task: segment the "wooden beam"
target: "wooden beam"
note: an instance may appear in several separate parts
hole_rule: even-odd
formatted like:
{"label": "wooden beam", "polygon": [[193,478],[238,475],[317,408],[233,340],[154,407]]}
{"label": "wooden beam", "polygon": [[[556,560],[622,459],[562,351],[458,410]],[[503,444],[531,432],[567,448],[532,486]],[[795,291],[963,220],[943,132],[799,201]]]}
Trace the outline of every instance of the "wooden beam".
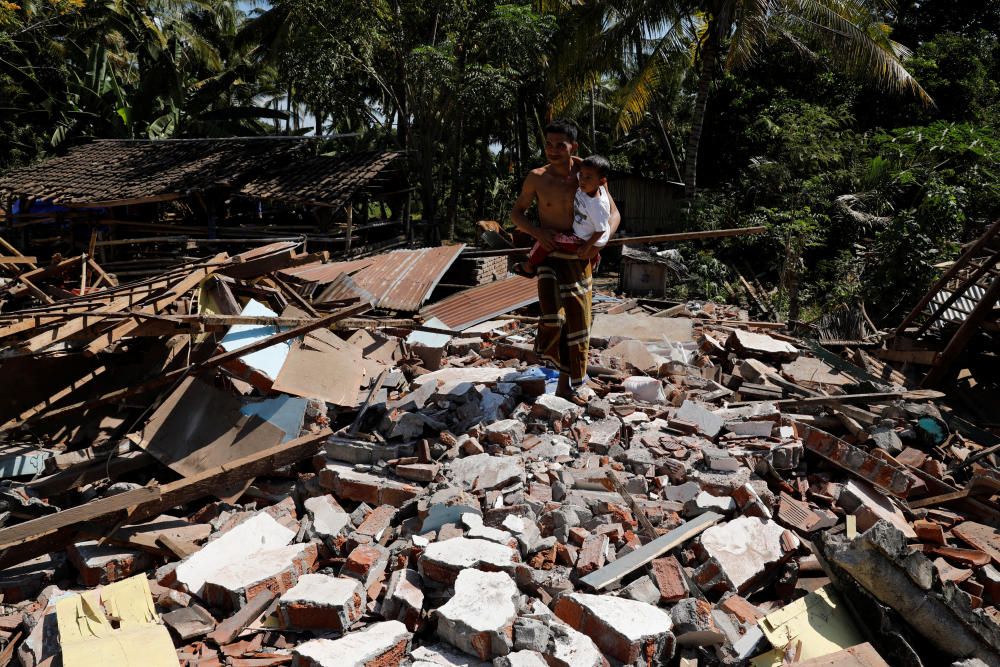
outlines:
{"label": "wooden beam", "polygon": [[327,428],[317,433],[307,435],[222,465],[194,476],[159,486],[146,487],[95,501],[5,529],[0,530],[0,568],[5,568],[43,554],[64,548],[73,542],[77,534],[77,524],[87,521],[114,526],[121,510],[130,508],[129,519],[132,523],[155,517],[177,506],[212,495],[219,488],[228,488],[247,479],[269,473],[278,468],[299,462],[318,453],[332,432]]}
{"label": "wooden beam", "polygon": [[0,530],[0,553],[12,547],[36,540],[50,533],[90,520],[106,517],[128,508],[159,499],[161,495],[161,488],[155,484],[93,501]]}
{"label": "wooden beam", "polygon": [[[752,226],[754,227],[685,232],[669,234],[613,238],[608,241],[606,247],[632,245],[671,243],[704,239],[710,239],[761,234],[768,229],[764,226]],[[485,250],[472,250],[461,253],[465,257],[475,257],[498,256],[528,253],[532,247],[516,247],[512,248]]]}
{"label": "wooden beam", "polygon": [[[189,291],[195,288],[206,278],[210,276],[219,268],[214,264],[226,261],[229,257],[227,253],[220,253],[210,260],[209,266],[196,269],[174,285],[164,294],[155,298],[151,303],[140,308],[139,312],[143,314],[158,315],[167,307]],[[125,337],[139,325],[139,320],[130,319],[101,334],[83,349],[86,355],[94,355],[121,338]]]}
{"label": "wooden beam", "polygon": [[767,403],[777,406],[835,405],[860,402],[865,403],[875,403],[890,400],[927,401],[944,397],[945,393],[938,391],[922,389],[910,391],[855,394],[774,400],[734,402],[727,404],[731,407],[736,407]]}
{"label": "wooden beam", "polygon": [[133,386],[117,390],[87,401],[63,407],[35,417],[31,421],[46,419],[72,413],[116,401],[166,385],[188,374],[197,374],[211,369],[251,353],[298,337],[313,330],[331,325],[339,320],[370,309],[369,304],[358,304],[340,310],[306,324],[278,333],[249,345],[231,351],[218,354],[202,362],[192,364],[164,374]]}
{"label": "wooden beam", "polygon": [[33,256],[28,256],[18,255],[16,256],[0,256],[0,264],[29,264],[34,265],[37,261],[37,257]]}
{"label": "wooden beam", "polygon": [[1000,230],[1000,218],[988,228],[989,229],[970,246],[924,295],[918,303],[903,320],[893,333],[894,337],[902,335],[906,329],[921,313],[939,291],[944,288],[951,279],[972,259],[976,256],[979,252]]}
{"label": "wooden beam", "polygon": [[723,516],[714,512],[706,512],[691,521],[687,522],[641,547],[617,559],[610,564],[580,579],[580,582],[595,590],[600,590],[617,581],[695,536],[722,520]]}

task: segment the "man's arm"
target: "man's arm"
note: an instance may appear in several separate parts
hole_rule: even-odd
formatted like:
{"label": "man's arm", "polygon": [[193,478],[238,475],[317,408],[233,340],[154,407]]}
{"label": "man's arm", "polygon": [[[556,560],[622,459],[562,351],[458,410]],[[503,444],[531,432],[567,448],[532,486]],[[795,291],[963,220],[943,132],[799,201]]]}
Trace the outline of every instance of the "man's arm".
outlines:
{"label": "man's arm", "polygon": [[599,230],[593,233],[577,250],[577,256],[582,259],[590,259],[593,254],[597,254],[593,250],[595,245],[600,239],[603,234],[603,231]]}
{"label": "man's arm", "polygon": [[511,214],[511,221],[517,229],[538,241],[545,249],[550,251],[555,248],[551,231],[535,226],[527,219],[526,212],[536,199],[537,193],[534,174],[529,173],[524,181],[521,192],[513,206]]}

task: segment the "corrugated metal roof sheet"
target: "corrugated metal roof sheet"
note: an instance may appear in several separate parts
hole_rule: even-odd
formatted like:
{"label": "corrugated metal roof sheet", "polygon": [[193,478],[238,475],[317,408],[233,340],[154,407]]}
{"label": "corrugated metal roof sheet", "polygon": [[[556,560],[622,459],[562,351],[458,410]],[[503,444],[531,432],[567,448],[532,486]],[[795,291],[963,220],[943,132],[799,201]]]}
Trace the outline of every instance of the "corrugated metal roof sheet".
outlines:
{"label": "corrugated metal roof sheet", "polygon": [[419,312],[425,318],[436,317],[446,324],[448,328],[458,331],[462,331],[470,327],[499,315],[534,303],[538,301],[537,286],[535,279],[513,276],[506,279],[467,289],[426,307]]}
{"label": "corrugated metal roof sheet", "polygon": [[324,285],[333,281],[342,273],[353,274],[375,263],[377,257],[369,257],[355,260],[329,263],[316,262],[286,269],[279,272],[283,274],[307,281],[319,283]]}
{"label": "corrugated metal roof sheet", "polygon": [[[934,328],[941,328],[942,322],[959,323],[964,322],[985,295],[985,291],[979,284],[973,284],[952,304],[946,309],[939,320],[934,324]],[[933,296],[929,310],[934,311],[952,296],[953,292],[943,289]]]}
{"label": "corrugated metal roof sheet", "polygon": [[[410,312],[416,312],[427,299],[444,274],[464,249],[463,245],[411,250],[397,250],[373,257],[373,263],[354,274],[351,279],[357,288],[372,295],[374,308]],[[320,302],[352,298],[359,295],[357,290],[339,280],[331,284],[316,300]]]}

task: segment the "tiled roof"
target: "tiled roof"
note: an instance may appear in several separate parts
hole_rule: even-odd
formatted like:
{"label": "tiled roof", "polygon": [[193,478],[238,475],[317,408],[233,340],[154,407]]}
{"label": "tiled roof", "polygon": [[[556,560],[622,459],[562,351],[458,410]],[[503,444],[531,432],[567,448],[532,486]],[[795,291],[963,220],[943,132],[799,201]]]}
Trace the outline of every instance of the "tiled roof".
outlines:
{"label": "tiled roof", "polygon": [[336,157],[315,155],[315,141],[309,139],[237,138],[140,141],[99,140],[70,149],[66,155],[51,158],[33,166],[13,171],[0,178],[0,192],[37,197],[63,205],[95,204],[185,195],[188,191],[220,186],[255,197],[299,203],[309,203],[340,207],[355,193],[375,182],[401,153],[370,153]]}

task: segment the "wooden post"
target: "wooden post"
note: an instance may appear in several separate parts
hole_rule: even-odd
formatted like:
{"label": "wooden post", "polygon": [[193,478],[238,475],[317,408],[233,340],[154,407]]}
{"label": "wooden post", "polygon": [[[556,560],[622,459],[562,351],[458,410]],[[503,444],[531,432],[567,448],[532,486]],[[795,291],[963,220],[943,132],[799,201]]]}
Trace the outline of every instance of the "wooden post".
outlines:
{"label": "wooden post", "polygon": [[353,201],[349,201],[345,207],[346,219],[346,237],[344,251],[345,255],[350,252],[353,232]]}

